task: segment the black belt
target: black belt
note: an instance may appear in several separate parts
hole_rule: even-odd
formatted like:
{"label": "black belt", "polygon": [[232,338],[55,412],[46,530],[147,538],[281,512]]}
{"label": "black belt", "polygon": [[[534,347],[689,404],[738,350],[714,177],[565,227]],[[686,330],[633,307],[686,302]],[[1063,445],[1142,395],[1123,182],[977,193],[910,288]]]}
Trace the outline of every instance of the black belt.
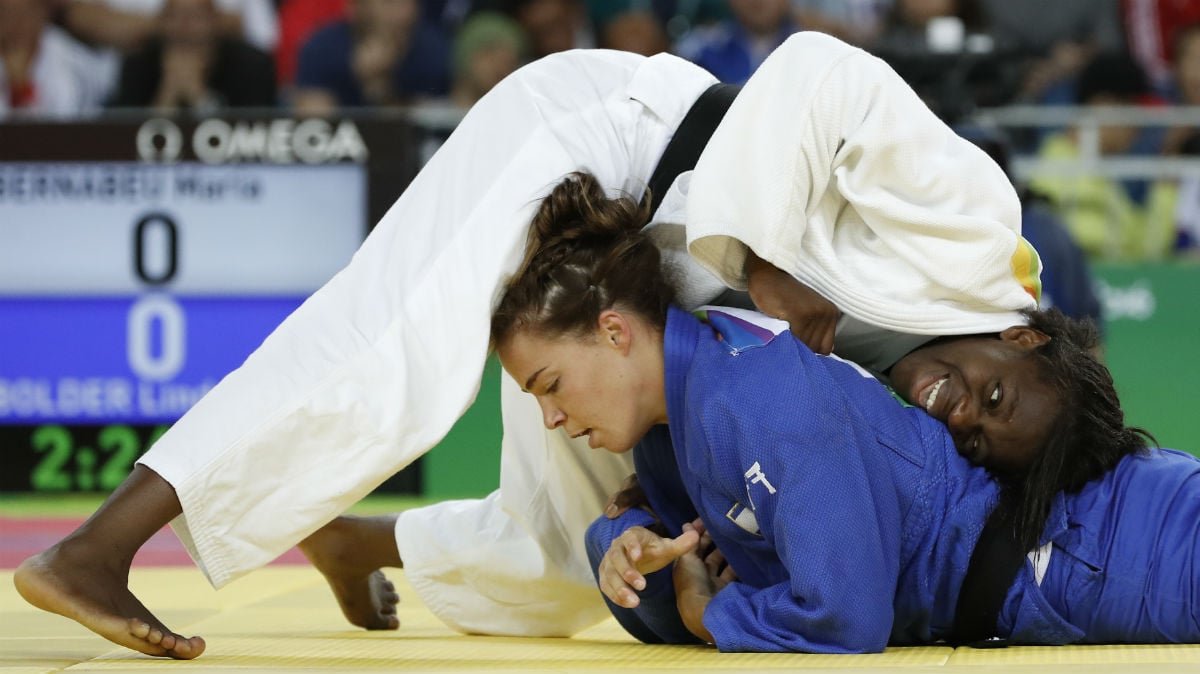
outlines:
{"label": "black belt", "polygon": [[972,553],[967,571],[957,600],[953,633],[948,641],[953,644],[980,647],[997,647],[1007,645],[1007,641],[997,636],[998,618],[1009,590],[1027,557],[1017,541],[1010,505],[1004,497],[989,516]]}
{"label": "black belt", "polygon": [[657,211],[665,194],[678,175],[693,168],[711,136],[739,91],[741,86],[717,83],[703,92],[688,111],[666,147],[649,181],[648,192],[652,214]]}

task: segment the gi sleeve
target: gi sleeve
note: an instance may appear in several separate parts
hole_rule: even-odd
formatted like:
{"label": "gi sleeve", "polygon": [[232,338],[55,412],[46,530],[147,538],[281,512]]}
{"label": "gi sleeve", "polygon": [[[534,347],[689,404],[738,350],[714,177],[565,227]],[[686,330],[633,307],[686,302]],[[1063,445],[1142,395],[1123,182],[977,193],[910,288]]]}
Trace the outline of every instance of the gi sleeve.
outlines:
{"label": "gi sleeve", "polygon": [[[1030,303],[1038,264],[1030,260],[1031,270],[1014,270],[1014,255],[1029,255],[1019,247],[1020,205],[1007,176],[985,153],[942,123],[887,63],[828,36],[803,33],[793,36],[771,55],[745,86],[707,146],[692,176],[688,198],[688,246],[693,256],[732,288],[746,288],[744,267],[747,249],[814,287],[845,310],[856,308],[852,292],[878,293],[875,275],[888,274],[891,295],[906,298],[942,294],[950,300],[998,305]],[[869,314],[874,303],[859,299],[859,314]]]}

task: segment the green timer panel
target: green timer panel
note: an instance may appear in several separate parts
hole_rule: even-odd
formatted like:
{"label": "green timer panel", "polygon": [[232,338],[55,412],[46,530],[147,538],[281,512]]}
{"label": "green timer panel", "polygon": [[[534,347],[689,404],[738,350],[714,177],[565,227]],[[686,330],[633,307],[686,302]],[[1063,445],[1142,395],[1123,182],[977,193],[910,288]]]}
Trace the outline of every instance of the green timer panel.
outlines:
{"label": "green timer panel", "polygon": [[0,492],[31,492],[112,491],[129,474],[135,462],[167,429],[168,425],[136,425],[132,424],[86,425],[43,424],[39,425],[0,425],[0,450],[5,468],[0,474]]}

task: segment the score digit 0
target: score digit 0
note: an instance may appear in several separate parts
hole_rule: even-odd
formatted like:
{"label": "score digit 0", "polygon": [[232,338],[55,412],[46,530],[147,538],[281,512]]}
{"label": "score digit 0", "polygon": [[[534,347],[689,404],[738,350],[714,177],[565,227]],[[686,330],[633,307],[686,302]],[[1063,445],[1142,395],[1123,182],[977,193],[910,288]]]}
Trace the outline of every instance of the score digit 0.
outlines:
{"label": "score digit 0", "polygon": [[[127,319],[127,360],[132,371],[142,380],[165,381],[174,377],[183,366],[186,355],[186,319],[183,311],[173,298],[163,294],[152,293],[141,297],[130,308]],[[173,280],[178,270],[178,227],[170,215],[160,212],[153,212],[145,215],[136,223],[133,236],[135,274],[151,287],[163,286]],[[165,262],[154,274],[147,263],[148,241],[157,229],[163,232],[164,255],[157,257]],[[158,349],[154,348],[155,323],[158,327]]]}
{"label": "score digit 0", "polygon": [[[146,215],[137,222],[134,233],[134,263],[136,276],[147,284],[153,286],[160,286],[169,283],[176,275],[178,263],[178,228],[173,219],[167,214],[155,212]],[[164,232],[166,238],[165,245],[166,261],[163,269],[158,273],[151,274],[146,263],[147,246],[146,241],[149,233],[153,231],[155,225]]]}

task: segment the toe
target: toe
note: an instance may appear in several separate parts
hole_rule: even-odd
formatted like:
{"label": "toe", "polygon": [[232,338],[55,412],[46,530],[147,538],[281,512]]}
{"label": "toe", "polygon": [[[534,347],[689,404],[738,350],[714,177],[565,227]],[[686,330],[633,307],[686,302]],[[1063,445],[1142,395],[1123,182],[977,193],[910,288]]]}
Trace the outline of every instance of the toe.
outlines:
{"label": "toe", "polygon": [[149,635],[151,631],[151,626],[147,623],[139,619],[133,618],[128,621],[129,634],[139,639],[146,639]]}

